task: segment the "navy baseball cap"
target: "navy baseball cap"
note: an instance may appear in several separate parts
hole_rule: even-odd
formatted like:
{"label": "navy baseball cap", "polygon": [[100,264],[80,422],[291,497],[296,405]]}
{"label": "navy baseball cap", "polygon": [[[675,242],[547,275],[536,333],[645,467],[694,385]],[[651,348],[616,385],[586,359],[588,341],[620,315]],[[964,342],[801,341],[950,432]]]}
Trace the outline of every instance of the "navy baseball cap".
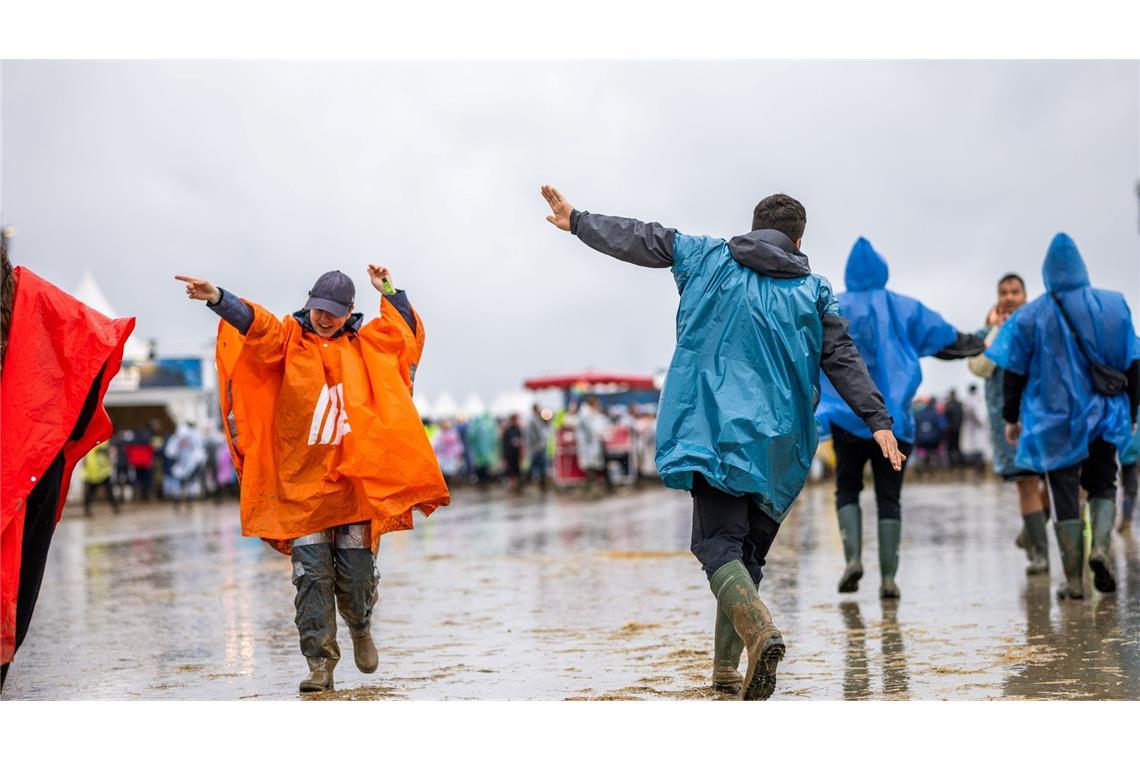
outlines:
{"label": "navy baseball cap", "polygon": [[317,309],[327,311],[339,318],[348,314],[355,300],[355,289],[352,279],[338,270],[334,270],[321,275],[308,293],[309,298],[304,307],[306,309]]}

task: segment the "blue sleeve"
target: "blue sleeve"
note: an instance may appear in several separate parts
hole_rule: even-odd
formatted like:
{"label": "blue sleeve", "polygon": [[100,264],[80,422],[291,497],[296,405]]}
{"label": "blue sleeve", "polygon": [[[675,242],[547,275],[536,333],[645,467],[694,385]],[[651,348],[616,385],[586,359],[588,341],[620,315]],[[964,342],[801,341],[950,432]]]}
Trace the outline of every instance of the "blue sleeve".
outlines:
{"label": "blue sleeve", "polygon": [[221,298],[217,304],[205,303],[214,313],[237,329],[241,335],[245,335],[253,323],[254,313],[251,307],[232,293],[220,288]]}
{"label": "blue sleeve", "polygon": [[820,286],[817,299],[817,308],[821,320],[825,315],[841,316],[841,311],[838,299],[834,293],[832,286],[828,279],[817,275],[820,281]]}
{"label": "blue sleeve", "polygon": [[414,334],[416,332],[417,322],[409,301],[405,290],[396,290],[394,295],[383,294],[383,297],[388,299],[396,308],[404,319]]}
{"label": "blue sleeve", "polygon": [[704,236],[693,236],[676,233],[673,242],[673,261],[672,270],[679,292],[683,291],[690,277],[703,268],[710,254],[718,248],[727,245],[725,240]]}
{"label": "blue sleeve", "polygon": [[914,301],[915,309],[907,325],[909,341],[919,356],[932,356],[938,353],[951,344],[957,339],[958,330],[944,320],[938,312],[928,308],[920,302]]}
{"label": "blue sleeve", "polygon": [[990,348],[985,352],[985,356],[1002,368],[1020,375],[1027,375],[1030,361],[1033,353],[1031,337],[1029,333],[1031,326],[1024,318],[1027,309],[1023,307],[1014,313],[999,330]]}

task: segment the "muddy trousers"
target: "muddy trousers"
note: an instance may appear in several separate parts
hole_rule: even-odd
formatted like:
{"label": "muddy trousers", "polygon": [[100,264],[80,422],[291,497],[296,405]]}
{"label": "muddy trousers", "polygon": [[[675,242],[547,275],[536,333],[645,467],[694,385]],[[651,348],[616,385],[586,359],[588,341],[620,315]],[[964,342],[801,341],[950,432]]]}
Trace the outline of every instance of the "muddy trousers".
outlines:
{"label": "muddy trousers", "polygon": [[336,637],[336,608],[351,631],[364,631],[370,628],[372,611],[377,599],[379,577],[375,557],[372,553],[369,523],[359,523],[337,527],[295,539],[292,545],[293,583],[297,590],[295,599],[296,623],[300,639],[301,652],[307,658],[327,658],[331,667],[340,659],[340,652]]}
{"label": "muddy trousers", "polygon": [[693,518],[691,550],[700,562],[710,580],[715,572],[733,560],[741,561],[754,583],[758,585],[763,577],[762,568],[779,528],[779,523],[761,510],[750,496],[733,496],[712,486],[698,473],[694,473],[691,493],[693,500]]}

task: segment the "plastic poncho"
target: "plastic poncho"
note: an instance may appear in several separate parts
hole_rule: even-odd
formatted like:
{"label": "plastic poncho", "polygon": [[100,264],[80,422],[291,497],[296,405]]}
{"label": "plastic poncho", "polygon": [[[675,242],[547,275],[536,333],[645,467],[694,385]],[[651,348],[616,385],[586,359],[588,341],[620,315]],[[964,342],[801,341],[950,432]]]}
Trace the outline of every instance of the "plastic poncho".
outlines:
{"label": "plastic poncho", "polygon": [[604,469],[605,465],[605,457],[604,442],[613,427],[605,413],[585,403],[579,410],[575,427],[575,435],[576,457],[579,468],[584,471]]}
{"label": "plastic poncho", "polygon": [[[60,520],[75,466],[94,446],[110,437],[113,427],[102,402],[107,388],[121,365],[124,344],[134,328],[135,318],[108,319],[22,266],[13,268],[16,287],[9,338],[4,358],[0,398],[4,424],[0,428],[0,663],[10,663],[31,616],[46,562],[52,527]],[[58,504],[36,504],[37,486],[46,486],[58,499]],[[25,528],[40,536],[29,543]],[[49,477],[59,477],[59,483],[50,483]],[[18,600],[28,604],[17,609]],[[87,425],[76,425],[86,417]]]}
{"label": "plastic poncho", "polygon": [[384,532],[413,528],[412,509],[428,514],[451,499],[411,396],[413,375],[425,341],[418,314],[414,333],[391,303],[382,298],[380,315],[358,328],[327,339],[303,327],[295,315],[280,319],[253,303],[254,319],[245,337],[223,320],[218,329],[219,390],[227,438],[241,485],[242,533],[267,539],[280,551],[289,552],[289,539],[349,523],[370,522],[374,553]]}
{"label": "plastic poncho", "polygon": [[181,425],[166,443],[164,452],[171,461],[171,467],[168,476],[178,481],[182,481],[194,475],[197,470],[205,465],[207,458],[207,451],[203,435],[196,429],[188,425]]}
{"label": "plastic poncho", "polygon": [[812,414],[819,395],[819,370],[822,347],[822,316],[839,310],[828,280],[813,274],[783,279],[763,275],[735,261],[726,240],[677,234],[674,239],[673,273],[681,297],[677,315],[677,344],[665,381],[659,409],[656,465],[665,486],[690,491],[695,471],[716,488],[736,496],[750,495],[762,511],[782,522],[803,486],[819,441]]}
{"label": "plastic poncho", "polygon": [[[936,354],[954,342],[958,331],[938,314],[917,300],[886,289],[889,273],[887,261],[861,236],[853,246],[846,265],[845,280],[847,291],[838,296],[841,314],[849,321],[850,334],[886,404],[894,421],[893,432],[899,441],[910,442],[915,441],[915,426],[912,408],[914,396],[922,380],[919,358]],[[871,439],[871,432],[845,403],[825,376],[821,375],[822,397],[817,416],[823,434],[828,436],[831,424],[863,439]]]}
{"label": "plastic poncho", "polygon": [[498,440],[499,436],[498,425],[490,413],[486,413],[470,421],[466,433],[466,443],[473,467],[480,468],[484,467],[493,469],[498,466]]}
{"label": "plastic poncho", "polygon": [[1120,293],[1090,288],[1087,270],[1074,241],[1062,232],[1052,240],[1042,270],[1047,293],[1016,311],[999,332],[986,356],[1004,369],[1028,376],[1020,409],[1022,429],[1015,460],[1018,467],[1036,472],[1048,472],[1076,464],[1087,458],[1089,442],[1100,437],[1123,451],[1132,437],[1129,407],[1126,393],[1109,398],[1093,392],[1089,368],[1051,294],[1057,293],[1088,351],[1098,361],[1123,371],[1138,357],[1136,338],[1128,305]]}
{"label": "plastic poncho", "polygon": [[106,441],[97,446],[84,457],[81,473],[83,482],[89,484],[99,484],[109,479],[113,473],[110,457],[110,446]]}

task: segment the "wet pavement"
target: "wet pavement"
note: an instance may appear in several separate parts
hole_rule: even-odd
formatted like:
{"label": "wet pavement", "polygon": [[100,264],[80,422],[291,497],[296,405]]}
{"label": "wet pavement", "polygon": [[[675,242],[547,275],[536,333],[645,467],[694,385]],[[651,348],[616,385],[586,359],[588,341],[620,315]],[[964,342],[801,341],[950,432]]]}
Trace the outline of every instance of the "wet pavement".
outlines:
{"label": "wet pavement", "polygon": [[[567,495],[508,497],[460,491],[454,503],[409,532],[385,535],[380,547],[381,589],[374,625],[381,667],[369,676],[354,669],[347,629],[338,624],[342,657],[336,673],[338,699],[718,699],[709,688],[714,602],[699,566],[689,553],[690,503],[687,494],[654,487],[593,501]],[[864,493],[865,577],[857,594],[839,595],[834,588],[844,562],[829,488],[808,488],[776,539],[761,590],[789,646],[774,699],[1140,699],[1140,537],[1113,535],[1118,593],[1061,603],[1052,594],[1062,571],[1053,541],[1051,578],[1026,578],[1023,553],[1012,546],[1019,524],[1012,487],[985,483],[907,484],[898,602],[879,601],[873,509]],[[236,504],[199,504],[177,513],[169,506],[131,507],[117,517],[101,504],[91,520],[69,506],[54,541],[40,599],[26,640],[12,665],[2,699],[297,699],[296,685],[307,673],[294,626],[289,560],[256,539],[242,538]]]}

